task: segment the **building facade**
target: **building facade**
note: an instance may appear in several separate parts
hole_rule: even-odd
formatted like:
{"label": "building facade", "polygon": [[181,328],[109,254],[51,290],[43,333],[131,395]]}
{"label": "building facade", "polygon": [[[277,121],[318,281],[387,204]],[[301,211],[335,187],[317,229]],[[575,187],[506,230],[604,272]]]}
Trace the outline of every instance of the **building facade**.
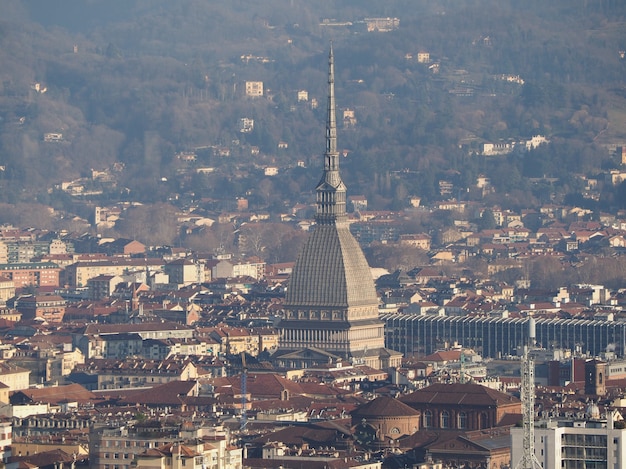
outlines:
{"label": "building facade", "polygon": [[[603,468],[621,469],[626,467],[626,429],[617,427],[612,418],[608,419],[591,418],[587,420],[580,420],[537,422],[534,429],[534,442],[535,456],[542,467],[549,468],[578,469]],[[511,435],[512,444],[511,457],[512,467],[516,467],[517,462],[521,460],[523,449],[522,444],[523,428],[511,428]]]}
{"label": "building facade", "polygon": [[31,319],[40,318],[52,323],[58,323],[62,322],[66,308],[66,300],[60,296],[56,295],[29,295],[18,298],[16,304],[16,308],[22,315],[22,319]]}
{"label": "building facade", "polygon": [[89,291],[89,298],[93,300],[98,300],[110,297],[119,283],[124,282],[123,277],[116,275],[99,275],[88,280],[87,284]]}
{"label": "building facade", "polygon": [[13,281],[5,277],[0,276],[0,305],[6,304],[6,301],[15,296],[15,286]]}
{"label": "building facade", "polygon": [[[164,269],[164,261],[155,258],[127,259],[118,258],[101,261],[91,262],[80,261],[66,267],[65,272],[65,279],[69,287],[80,287],[87,286],[89,280],[100,275],[105,275],[122,276],[128,274],[134,274],[136,278],[145,281],[146,274],[153,274]],[[57,287],[58,285],[58,271],[57,273]]]}
{"label": "building facade", "polygon": [[205,270],[203,265],[190,259],[178,259],[168,263],[164,267],[164,271],[169,277],[169,283],[179,285],[185,286],[193,284],[199,284],[205,281]]}
{"label": "building facade", "polygon": [[59,287],[59,278],[61,269],[56,264],[49,262],[38,262],[35,263],[0,264],[0,276],[4,277],[13,282],[15,288],[20,288],[29,286],[44,287]]}
{"label": "building facade", "polygon": [[368,437],[382,446],[391,441],[390,446],[393,446],[393,442],[403,436],[412,435],[420,429],[420,412],[394,398],[381,396],[360,406],[351,413],[351,422],[355,430],[357,440],[363,439],[367,442]]}
{"label": "building facade", "polygon": [[456,383],[450,384],[436,383],[402,397],[400,401],[419,412],[421,416],[420,429],[429,430],[454,430],[465,431],[482,430],[498,426],[507,415],[517,416],[521,419],[521,401],[511,395],[476,384],[468,383]]}
{"label": "building facade", "polygon": [[[457,343],[474,350],[485,358],[501,358],[511,355],[517,355],[517,351],[527,340],[529,318],[475,317],[396,314],[386,314],[381,317],[385,323],[386,342],[389,347],[408,355],[427,355],[433,353],[448,344]],[[614,348],[617,355],[622,357],[626,349],[626,323],[614,321],[571,319],[551,319],[535,318],[537,344],[550,347],[574,350],[581,347],[583,352],[593,356],[599,355],[610,347]]]}
{"label": "building facade", "polygon": [[150,422],[145,424],[128,425],[121,421],[119,425],[93,426],[90,432],[90,469],[128,469],[142,467],[146,468],[175,469],[179,468],[190,469],[242,469],[242,449],[232,446],[228,433],[219,427],[209,429],[205,428],[197,428],[190,422],[180,425]]}
{"label": "building facade", "polygon": [[28,388],[31,380],[29,379],[31,371],[27,369],[17,366],[15,364],[5,361],[0,362],[0,383],[1,383],[8,387],[10,393],[11,392]]}
{"label": "building facade", "polygon": [[246,96],[259,97],[263,96],[264,92],[264,87],[262,81],[245,81],[245,90]]}

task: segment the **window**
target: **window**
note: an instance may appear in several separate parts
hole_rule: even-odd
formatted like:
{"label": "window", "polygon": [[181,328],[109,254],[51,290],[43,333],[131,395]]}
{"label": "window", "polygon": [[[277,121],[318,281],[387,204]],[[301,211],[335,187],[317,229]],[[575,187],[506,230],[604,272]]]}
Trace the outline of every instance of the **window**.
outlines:
{"label": "window", "polygon": [[430,410],[426,410],[424,413],[424,427],[427,428],[428,428],[432,427],[432,413]]}
{"label": "window", "polygon": [[450,416],[449,412],[444,410],[441,414],[440,419],[441,428],[449,428],[450,426]]}
{"label": "window", "polygon": [[467,414],[464,412],[460,412],[458,415],[458,428],[461,429],[466,429],[467,427]]}
{"label": "window", "polygon": [[481,413],[479,417],[479,428],[482,429],[488,428],[489,424],[488,419],[488,415],[485,413]]}

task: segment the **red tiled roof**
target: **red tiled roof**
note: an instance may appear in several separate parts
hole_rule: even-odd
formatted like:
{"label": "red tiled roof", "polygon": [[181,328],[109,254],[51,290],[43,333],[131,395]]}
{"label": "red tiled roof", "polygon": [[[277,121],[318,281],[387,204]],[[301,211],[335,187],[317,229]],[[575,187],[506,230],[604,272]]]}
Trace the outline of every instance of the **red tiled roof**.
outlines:
{"label": "red tiled roof", "polygon": [[98,396],[119,399],[117,403],[124,404],[133,405],[137,404],[142,405],[155,405],[182,406],[185,397],[191,396],[196,386],[196,381],[172,381],[150,388],[130,390],[123,392],[125,390],[109,390],[97,392]]}
{"label": "red tiled roof", "polygon": [[468,383],[454,383],[450,384],[440,383],[436,383],[407,395],[400,398],[401,401],[407,404],[458,405],[487,406],[494,406],[519,403],[519,399],[507,394],[480,385]]}
{"label": "red tiled roof", "polygon": [[157,322],[148,322],[137,324],[88,324],[85,329],[84,334],[112,334],[130,332],[159,331],[168,330],[175,330],[190,329],[189,327],[181,324],[169,321],[159,321]]}
{"label": "red tiled roof", "polygon": [[434,353],[423,358],[423,361],[429,362],[432,361],[436,362],[455,361],[459,361],[461,356],[461,350],[450,350],[446,351],[438,351]]}
{"label": "red tiled roof", "polygon": [[[18,467],[29,468],[49,467],[54,465],[54,467],[61,466],[71,466],[76,460],[76,456],[59,449],[42,452],[26,456],[13,456],[10,458],[10,462],[18,462]],[[78,460],[86,458],[84,456],[78,456]]]}
{"label": "red tiled roof", "polygon": [[381,396],[359,407],[351,413],[352,417],[360,417],[364,418],[379,417],[398,417],[419,415],[421,413],[398,400],[397,399],[385,396]]}
{"label": "red tiled roof", "polygon": [[95,401],[96,395],[79,384],[72,384],[68,385],[39,388],[31,388],[19,391],[16,393],[21,393],[35,403],[43,403],[56,404],[73,401],[85,403]]}

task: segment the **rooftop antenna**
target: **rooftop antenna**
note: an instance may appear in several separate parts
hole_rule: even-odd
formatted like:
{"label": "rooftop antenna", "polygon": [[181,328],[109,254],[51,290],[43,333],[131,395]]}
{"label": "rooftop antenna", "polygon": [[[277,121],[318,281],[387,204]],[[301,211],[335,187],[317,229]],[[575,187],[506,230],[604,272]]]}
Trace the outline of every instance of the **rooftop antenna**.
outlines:
{"label": "rooftop antenna", "polygon": [[528,325],[528,338],[527,342],[524,346],[521,365],[521,392],[523,423],[523,443],[522,456],[515,469],[543,469],[536,456],[534,446],[534,402],[535,398],[534,375],[534,361],[530,355],[529,350],[536,347],[535,323],[534,318],[530,317]]}

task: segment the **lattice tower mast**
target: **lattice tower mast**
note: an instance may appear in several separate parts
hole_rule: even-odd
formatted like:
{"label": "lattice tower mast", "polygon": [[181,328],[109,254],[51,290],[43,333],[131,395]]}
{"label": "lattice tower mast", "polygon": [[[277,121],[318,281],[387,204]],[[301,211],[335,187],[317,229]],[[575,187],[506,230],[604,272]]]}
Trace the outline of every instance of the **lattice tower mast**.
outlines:
{"label": "lattice tower mast", "polygon": [[533,318],[529,319],[529,335],[527,343],[524,347],[521,365],[521,393],[523,424],[523,447],[522,456],[515,469],[543,469],[536,456],[534,444],[534,405],[535,397],[534,374],[534,361],[530,354],[530,350],[535,347],[535,323]]}

